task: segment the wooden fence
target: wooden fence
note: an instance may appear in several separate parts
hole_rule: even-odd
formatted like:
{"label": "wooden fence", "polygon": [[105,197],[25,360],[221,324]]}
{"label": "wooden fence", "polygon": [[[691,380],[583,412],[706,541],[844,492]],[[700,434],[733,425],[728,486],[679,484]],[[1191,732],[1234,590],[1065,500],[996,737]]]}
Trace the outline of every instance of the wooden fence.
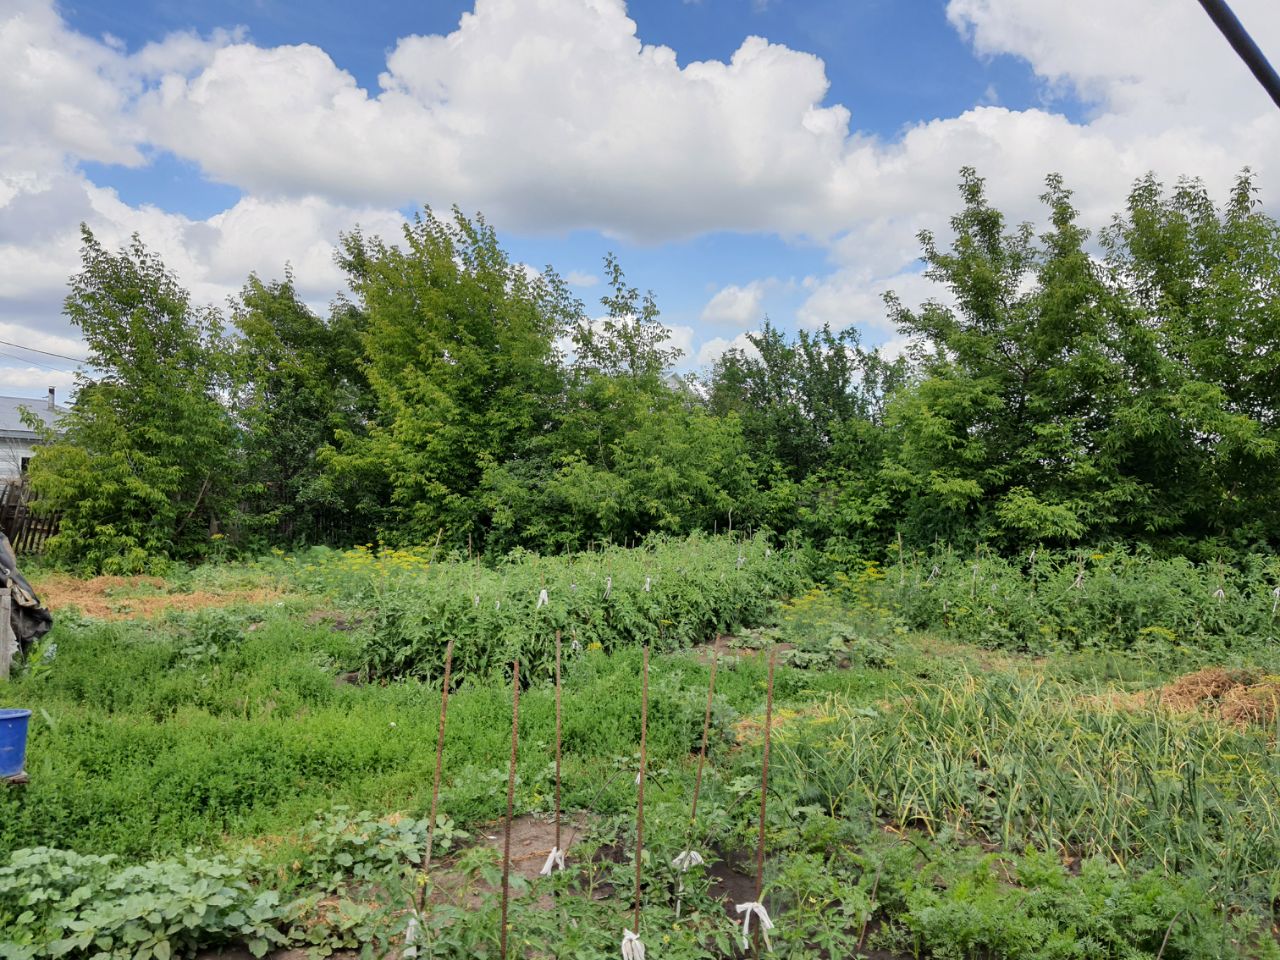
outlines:
{"label": "wooden fence", "polygon": [[29,507],[34,498],[26,484],[21,481],[0,481],[0,529],[8,536],[16,555],[39,553],[49,537],[58,531],[58,515],[38,515]]}

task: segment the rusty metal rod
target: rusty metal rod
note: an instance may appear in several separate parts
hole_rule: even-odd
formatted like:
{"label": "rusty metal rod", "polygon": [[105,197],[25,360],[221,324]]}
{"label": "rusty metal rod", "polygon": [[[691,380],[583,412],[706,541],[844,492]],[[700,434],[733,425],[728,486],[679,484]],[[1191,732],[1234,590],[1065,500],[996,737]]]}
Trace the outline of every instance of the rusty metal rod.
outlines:
{"label": "rusty metal rod", "polygon": [[421,915],[425,907],[428,875],[432,853],[442,769],[442,756],[446,727],[447,707],[450,687],[452,658],[454,642],[451,638],[446,646],[441,706],[439,718],[435,766],[432,796],[430,807],[425,849],[423,854],[417,912]]}
{"label": "rusty metal rod", "polygon": [[513,810],[518,738],[519,672],[519,662],[517,658],[513,663],[513,684],[512,735],[507,798],[506,815],[504,827],[504,848],[502,882],[500,944],[500,957],[504,960],[508,957],[508,910],[509,906],[511,821]]}
{"label": "rusty metal rod", "polygon": [[561,769],[562,747],[562,708],[561,663],[562,642],[561,631],[557,630],[555,636],[555,681],[556,737],[555,760],[555,848],[563,855],[561,844]]}
{"label": "rusty metal rod", "polygon": [[768,672],[761,781],[761,796],[759,818],[755,898],[758,902],[762,894],[765,850],[766,816],[768,784],[768,776],[771,740],[771,722],[775,669],[777,652],[776,647],[770,653]]}
{"label": "rusty metal rod", "polygon": [[647,759],[647,722],[649,659],[649,647],[645,646],[643,653],[641,734],[640,743],[640,768],[638,780],[637,809],[637,827],[634,918],[633,927],[635,933],[640,934],[642,863],[644,815],[644,794]]}
{"label": "rusty metal rod", "polygon": [[713,646],[709,681],[699,757],[693,795],[691,814],[691,824],[696,821],[698,804],[709,737],[709,726],[713,702],[714,687],[718,661],[718,655]]}

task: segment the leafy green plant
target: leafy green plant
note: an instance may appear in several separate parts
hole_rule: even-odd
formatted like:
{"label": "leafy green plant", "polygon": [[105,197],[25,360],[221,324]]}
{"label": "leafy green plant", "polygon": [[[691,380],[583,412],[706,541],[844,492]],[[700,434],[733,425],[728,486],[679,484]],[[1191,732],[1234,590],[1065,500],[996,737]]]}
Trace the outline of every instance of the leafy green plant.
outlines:
{"label": "leafy green plant", "polygon": [[966,557],[949,551],[922,555],[879,578],[865,602],[891,611],[913,628],[939,630],[957,639],[987,647],[1042,653],[1055,650],[1107,649],[1126,650],[1154,658],[1224,658],[1239,650],[1265,648],[1280,638],[1280,616],[1276,604],[1280,567],[1275,558],[1252,554],[1234,568],[1218,564],[1196,564],[1182,557],[1162,558],[1121,549],[1058,552],[1037,549],[1022,557],[1000,557],[984,552]]}
{"label": "leafy green plant", "polygon": [[[338,806],[310,823],[304,833],[303,845],[306,853],[296,863],[296,877],[306,884],[334,891],[352,881],[363,882],[387,875],[398,867],[415,862],[421,857],[427,837],[428,820],[396,815],[377,817],[369,811],[351,812],[349,807]],[[445,854],[470,836],[443,814],[437,814],[437,826],[433,838],[433,852]]]}
{"label": "leafy green plant", "polygon": [[554,635],[559,630],[571,653],[594,646],[608,650],[648,644],[659,650],[672,650],[708,640],[739,625],[763,622],[776,602],[806,583],[806,567],[797,553],[772,548],[764,536],[746,541],[729,538],[692,537],[684,540],[653,539],[645,548],[630,551],[615,548],[563,558],[512,557],[491,571],[466,563],[427,563],[393,555],[386,563],[372,553],[357,550],[306,573],[338,584],[353,607],[370,610],[362,656],[363,669],[372,677],[439,677],[447,641],[454,640],[453,674],[464,677],[486,674],[520,656],[523,676],[549,676],[554,656]]}
{"label": "leafy green plant", "polygon": [[277,892],[256,890],[246,879],[250,861],[195,857],[120,867],[112,857],[82,856],[68,851],[35,848],[17,851],[0,870],[0,944],[8,958],[35,958],[88,955],[125,960],[159,960],[191,954],[198,947],[244,940],[256,956],[263,956],[270,946],[288,942],[277,926],[283,917]]}

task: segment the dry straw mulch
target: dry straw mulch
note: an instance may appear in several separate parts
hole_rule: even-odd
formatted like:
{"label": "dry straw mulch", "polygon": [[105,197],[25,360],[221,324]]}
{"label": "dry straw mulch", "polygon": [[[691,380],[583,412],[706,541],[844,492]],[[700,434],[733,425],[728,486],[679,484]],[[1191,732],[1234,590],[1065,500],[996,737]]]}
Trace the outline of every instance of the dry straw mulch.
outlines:
{"label": "dry straw mulch", "polygon": [[1212,667],[1182,676],[1160,688],[1130,693],[1115,692],[1105,695],[1085,698],[1088,703],[1105,708],[1134,710],[1146,707],[1157,706],[1179,713],[1203,713],[1240,727],[1273,725],[1280,711],[1280,676],[1266,676],[1257,671]]}

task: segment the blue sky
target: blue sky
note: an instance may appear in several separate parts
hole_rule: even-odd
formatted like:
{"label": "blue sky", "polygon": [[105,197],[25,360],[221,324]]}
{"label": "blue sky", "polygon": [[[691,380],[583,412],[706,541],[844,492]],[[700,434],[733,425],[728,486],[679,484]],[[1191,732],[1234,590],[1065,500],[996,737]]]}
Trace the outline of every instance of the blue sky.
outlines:
{"label": "blue sky", "polygon": [[[946,3],[939,0],[774,0],[764,5],[750,0],[632,0],[627,7],[644,42],[672,47],[680,62],[728,59],[747,36],[754,35],[823,57],[830,86],[826,102],[848,106],[859,129],[890,140],[908,123],[958,114],[978,102],[995,102],[1019,108],[1040,105],[1047,95],[1026,61],[1009,55],[978,56],[946,18]],[[321,47],[366,90],[375,91],[389,51],[400,36],[449,33],[473,4],[451,0],[430,3],[254,0],[226,3],[123,2],[66,4],[62,9],[70,26],[88,35],[116,35],[133,51],[176,31],[245,28],[249,39],[266,47],[306,43]],[[538,267],[551,263],[558,271],[596,275],[604,251],[617,251],[632,282],[656,291],[667,322],[695,326],[710,295],[729,284],[744,285],[764,275],[798,279],[825,272],[826,252],[817,244],[760,233],[717,233],[665,244],[636,243],[588,230],[501,233],[512,256]],[[150,203],[193,217],[208,217],[233,205],[241,191],[203,176],[198,165],[161,150],[143,168],[88,163],[84,168],[95,183],[115,188],[130,204]],[[804,290],[773,284],[762,303],[775,321],[791,327]],[[1055,97],[1056,109],[1079,113],[1073,97]],[[581,291],[589,301],[595,290]]]}
{"label": "blue sky", "polygon": [[[341,286],[329,245],[354,223],[387,235],[420,203],[484,211],[514,259],[566,274],[589,305],[597,300],[601,257],[616,250],[632,283],[653,290],[691,369],[705,364],[768,317],[785,327],[857,325],[867,342],[902,348],[878,301],[885,289],[898,289],[910,303],[937,294],[920,278],[914,236],[921,227],[945,231],[960,165],[976,164],[1012,217],[1036,217],[1038,185],[1054,169],[1076,187],[1086,223],[1104,223],[1136,176],[1194,174],[1221,185],[1245,162],[1263,170],[1280,141],[1276,122],[1195,5],[1173,0],[1047,4],[1034,0],[616,0],[437,0],[415,3],[276,0],[12,1],[12,12],[0,11],[0,59],[18,66],[0,78],[0,340],[49,351],[39,355],[0,342],[0,393],[40,396],[48,379],[68,389],[72,361],[84,348],[58,306],[76,259],[75,225],[84,219],[110,243],[138,230],[203,301],[222,303],[252,270],[275,277],[289,261],[310,301],[320,309]],[[1280,44],[1280,11],[1266,0],[1238,0],[1237,10],[1264,46]]]}

